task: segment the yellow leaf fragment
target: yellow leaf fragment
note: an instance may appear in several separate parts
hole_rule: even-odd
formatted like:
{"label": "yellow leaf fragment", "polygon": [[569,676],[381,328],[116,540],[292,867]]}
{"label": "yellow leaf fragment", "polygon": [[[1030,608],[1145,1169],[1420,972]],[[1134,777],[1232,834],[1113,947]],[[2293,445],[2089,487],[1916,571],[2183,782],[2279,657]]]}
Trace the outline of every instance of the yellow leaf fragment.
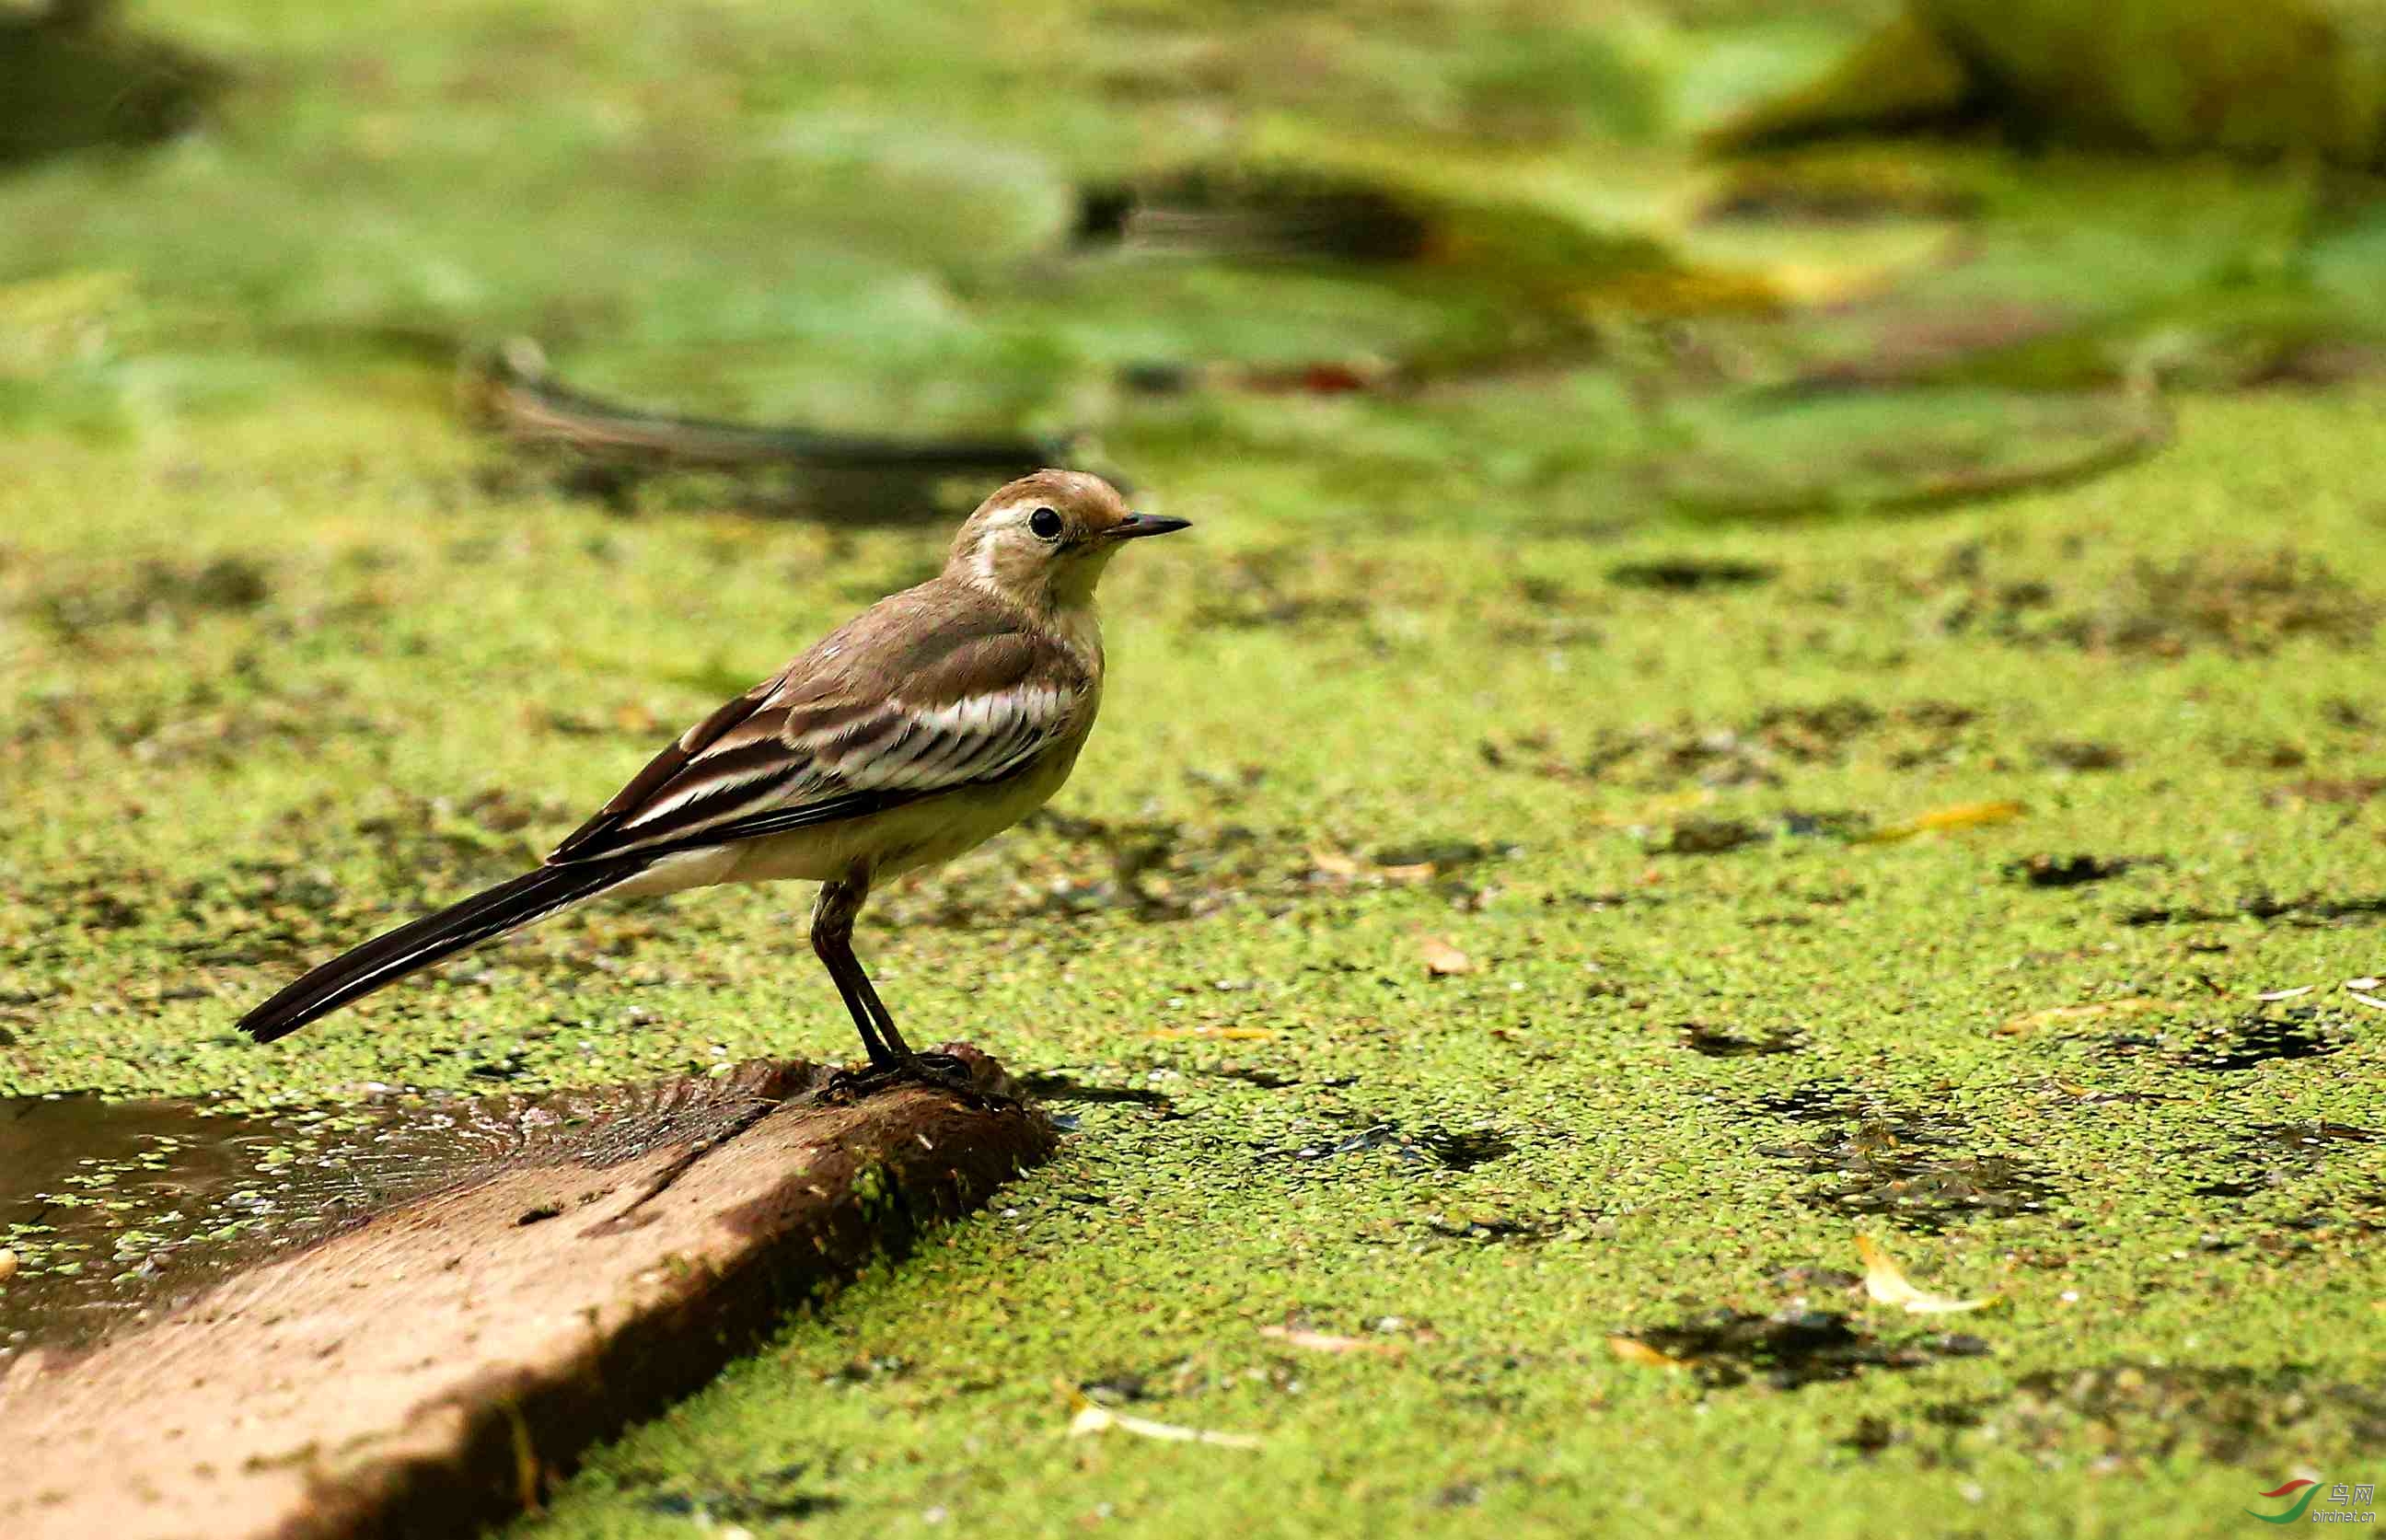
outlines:
{"label": "yellow leaf fragment", "polygon": [[1995,1304],[2000,1296],[1994,1294],[1970,1301],[1932,1294],[1913,1284],[1885,1250],[1869,1236],[1858,1236],[1857,1247],[1865,1267],[1864,1283],[1868,1296],[1877,1303],[1897,1307],[1915,1314],[1948,1314],[1972,1311]]}
{"label": "yellow leaf fragment", "polygon": [[1116,1430],[1156,1440],[1203,1444],[1236,1448],[1258,1448],[1262,1441],[1254,1435],[1232,1434],[1164,1423],[1112,1411],[1087,1399],[1081,1391],[1071,1390],[1071,1402],[1075,1410],[1067,1433],[1072,1439]]}
{"label": "yellow leaf fragment", "polygon": [[1366,1354],[1398,1358],[1404,1350],[1404,1345],[1395,1341],[1353,1337],[1282,1325],[1269,1324],[1257,1328],[1260,1335],[1304,1349],[1337,1354]]}
{"label": "yellow leaf fragment", "polygon": [[1930,833],[1944,833],[2011,820],[2024,815],[2026,807],[2016,800],[1968,802],[1932,809],[1900,821],[1881,826],[1859,837],[1857,843],[1895,843]]}
{"label": "yellow leaf fragment", "polygon": [[1687,1367],[1687,1361],[1665,1353],[1635,1337],[1623,1333],[1610,1333],[1605,1340],[1610,1350],[1619,1360],[1645,1367],[1677,1370]]}
{"label": "yellow leaf fragment", "polygon": [[1394,885],[1412,885],[1432,881],[1438,873],[1438,867],[1432,861],[1389,865],[1381,865],[1354,855],[1312,845],[1308,849],[1312,877],[1322,877],[1338,883],[1369,883]]}
{"label": "yellow leaf fragment", "polygon": [[1312,845],[1308,851],[1313,870],[1328,876],[1348,880],[1356,878],[1362,873],[1363,866],[1359,860],[1346,854]]}
{"label": "yellow leaf fragment", "polygon": [[1475,971],[1477,966],[1474,959],[1445,938],[1429,934],[1421,938],[1419,945],[1427,973],[1436,977],[1463,974]]}

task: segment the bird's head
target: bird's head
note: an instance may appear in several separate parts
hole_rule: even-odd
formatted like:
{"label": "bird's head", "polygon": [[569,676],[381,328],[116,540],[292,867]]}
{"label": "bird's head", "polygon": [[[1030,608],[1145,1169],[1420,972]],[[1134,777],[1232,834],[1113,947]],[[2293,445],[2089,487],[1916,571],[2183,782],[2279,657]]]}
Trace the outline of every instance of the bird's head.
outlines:
{"label": "bird's head", "polygon": [[1090,602],[1096,583],[1111,555],[1128,540],[1186,528],[1185,520],[1132,512],[1113,486],[1090,473],[1046,469],[1001,486],[971,515],[955,538],[946,572],[972,582],[1039,612],[1076,607]]}

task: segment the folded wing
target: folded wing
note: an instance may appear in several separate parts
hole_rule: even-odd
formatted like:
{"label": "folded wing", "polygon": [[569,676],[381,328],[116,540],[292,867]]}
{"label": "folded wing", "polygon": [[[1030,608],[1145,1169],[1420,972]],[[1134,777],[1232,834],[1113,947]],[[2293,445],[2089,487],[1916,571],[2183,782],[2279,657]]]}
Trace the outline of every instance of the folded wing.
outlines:
{"label": "folded wing", "polygon": [[1013,773],[1079,730],[1091,705],[1089,677],[1065,648],[1021,632],[969,634],[946,649],[914,649],[899,677],[874,679],[799,663],[727,705],[670,746],[548,858],[574,862],[709,846],[861,816]]}

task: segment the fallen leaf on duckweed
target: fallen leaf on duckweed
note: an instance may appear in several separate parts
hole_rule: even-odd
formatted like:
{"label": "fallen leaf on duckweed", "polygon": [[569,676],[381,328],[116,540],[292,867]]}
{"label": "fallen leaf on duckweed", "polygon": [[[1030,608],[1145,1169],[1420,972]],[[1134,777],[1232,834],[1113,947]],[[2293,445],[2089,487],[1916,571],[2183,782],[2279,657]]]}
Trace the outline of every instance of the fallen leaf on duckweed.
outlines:
{"label": "fallen leaf on duckweed", "polygon": [[1363,865],[1357,858],[1342,853],[1312,845],[1308,851],[1313,870],[1328,876],[1348,880],[1356,878],[1363,871]]}
{"label": "fallen leaf on duckweed", "polygon": [[1432,861],[1382,864],[1334,850],[1313,845],[1309,848],[1312,877],[1323,877],[1337,883],[1355,883],[1363,881],[1392,885],[1411,885],[1432,881],[1439,873],[1439,866]]}
{"label": "fallen leaf on duckweed", "polygon": [[1239,1448],[1258,1448],[1263,1441],[1254,1435],[1224,1433],[1164,1423],[1112,1411],[1087,1399],[1082,1392],[1071,1386],[1069,1396],[1074,1413],[1067,1433],[1073,1438],[1105,1433],[1113,1429],[1161,1441],[1196,1443]]}
{"label": "fallen leaf on duckweed", "polygon": [[1676,1370],[1688,1367],[1687,1360],[1674,1357],[1635,1337],[1623,1333],[1610,1333],[1606,1339],[1607,1346],[1615,1358],[1626,1362],[1645,1367]]}
{"label": "fallen leaf on duckweed", "polygon": [[2094,1020],[2104,1017],[2185,1008],[2182,1002],[2146,996],[2135,996],[2117,999],[2047,1008],[2014,1016],[1995,1029],[2000,1035],[2019,1035],[2041,1027],[2067,1022]]}
{"label": "fallen leaf on duckweed", "polygon": [[1397,1357],[1404,1351],[1404,1346],[1397,1341],[1359,1338],[1282,1325],[1267,1324],[1257,1328],[1260,1335],[1297,1347],[1336,1354],[1368,1354]]}
{"label": "fallen leaf on duckweed", "polygon": [[1477,963],[1448,940],[1439,936],[1428,934],[1421,938],[1419,945],[1427,973],[1436,977],[1463,974],[1476,970]]}
{"label": "fallen leaf on duckweed", "polygon": [[1869,1236],[1858,1236],[1857,1247],[1865,1267],[1864,1285],[1869,1297],[1877,1303],[1903,1308],[1907,1313],[1921,1314],[1961,1313],[1979,1309],[1997,1303],[2001,1296],[1993,1294],[1980,1298],[1965,1300],[1932,1294],[1913,1284],[1885,1250]]}
{"label": "fallen leaf on duckweed", "polygon": [[1985,801],[1953,805],[1924,812],[1910,819],[1885,825],[1854,837],[1852,843],[1895,843],[1926,833],[1955,831],[2010,820],[2025,815],[2025,806],[2017,801]]}

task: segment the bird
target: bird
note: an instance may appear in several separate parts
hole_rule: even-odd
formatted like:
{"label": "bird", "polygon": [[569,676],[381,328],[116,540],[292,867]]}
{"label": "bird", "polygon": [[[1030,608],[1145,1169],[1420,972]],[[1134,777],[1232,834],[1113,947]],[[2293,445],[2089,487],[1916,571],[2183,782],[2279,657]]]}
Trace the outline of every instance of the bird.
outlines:
{"label": "bird", "polygon": [[810,916],[810,943],[850,1013],[874,1076],[939,1078],[902,1036],[851,945],[855,922],[874,885],[950,859],[1003,832],[1046,803],[1068,779],[1099,714],[1106,667],[1094,590],[1109,560],[1128,542],[1189,528],[1187,520],[1132,511],[1115,487],[1091,473],[1048,468],[998,487],[961,523],[939,574],[884,599],[674,739],[534,870],[368,941],[308,971],[241,1017],[239,1029],[264,1044],[459,952],[602,898],[650,895],[716,884],[799,879],[821,884]]}

